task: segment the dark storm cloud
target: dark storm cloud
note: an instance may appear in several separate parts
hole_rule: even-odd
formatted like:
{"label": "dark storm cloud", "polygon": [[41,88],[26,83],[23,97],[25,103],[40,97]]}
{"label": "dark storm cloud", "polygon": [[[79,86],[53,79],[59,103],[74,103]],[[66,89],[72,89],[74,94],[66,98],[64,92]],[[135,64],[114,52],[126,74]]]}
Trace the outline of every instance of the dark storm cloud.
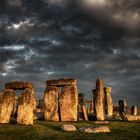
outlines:
{"label": "dark storm cloud", "polygon": [[45,88],[45,81],[49,79],[53,79],[71,77],[78,79],[78,85],[79,91],[86,93],[87,97],[92,97],[92,90],[95,86],[95,82],[96,78],[103,78],[105,81],[105,85],[111,85],[113,89],[112,95],[115,102],[119,99],[125,98],[130,101],[130,105],[137,103],[139,106],[138,98],[140,98],[139,93],[140,89],[138,85],[140,79],[139,75],[140,71],[140,41],[139,37],[140,33],[139,27],[140,29],[139,1],[137,0],[129,1],[131,0],[120,0],[116,1],[110,0],[45,0],[14,0],[16,1],[8,0],[3,0],[0,4],[0,58],[1,62],[0,64],[1,90],[5,82],[16,80],[26,80],[33,81],[35,84],[37,96],[43,97],[43,93]]}

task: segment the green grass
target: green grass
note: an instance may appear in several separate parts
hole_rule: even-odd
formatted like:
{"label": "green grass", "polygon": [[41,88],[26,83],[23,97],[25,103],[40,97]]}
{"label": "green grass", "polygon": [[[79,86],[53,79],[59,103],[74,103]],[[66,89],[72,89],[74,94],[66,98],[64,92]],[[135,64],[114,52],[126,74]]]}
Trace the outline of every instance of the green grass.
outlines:
{"label": "green grass", "polygon": [[[14,123],[8,124],[0,124],[0,140],[52,140],[50,139],[57,140],[82,140],[80,139],[87,140],[91,139],[96,140],[140,140],[140,122],[126,122],[112,121],[108,124],[106,125],[110,127],[111,133],[90,134],[89,134],[77,132],[66,132],[62,131],[60,127],[63,123],[61,122],[50,122],[42,121],[38,121],[33,125],[35,126],[24,126],[18,125]],[[94,124],[94,122],[87,122],[81,121],[83,122],[71,123],[69,124],[73,124],[78,128],[82,126],[93,126]]]}

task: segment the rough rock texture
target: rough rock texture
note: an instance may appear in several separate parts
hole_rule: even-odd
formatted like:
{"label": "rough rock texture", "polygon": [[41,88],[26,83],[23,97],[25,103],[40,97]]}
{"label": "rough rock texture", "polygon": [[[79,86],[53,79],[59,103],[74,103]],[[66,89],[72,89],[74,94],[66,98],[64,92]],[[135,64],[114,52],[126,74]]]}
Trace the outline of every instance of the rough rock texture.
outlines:
{"label": "rough rock texture", "polygon": [[15,92],[14,90],[10,89],[5,89],[3,93],[0,94],[0,123],[9,123],[10,119],[10,117],[12,113],[14,106]]}
{"label": "rough rock texture", "polygon": [[137,115],[137,106],[135,104],[133,107],[132,105],[131,111],[131,115]]}
{"label": "rough rock texture", "polygon": [[119,113],[121,117],[125,116],[123,115],[126,114],[126,107],[127,105],[125,100],[119,100]]}
{"label": "rough rock texture", "polygon": [[23,92],[21,96],[20,98],[19,96],[19,103],[17,115],[17,122],[18,124],[29,125],[33,125],[33,111],[34,107],[33,104],[34,98],[34,94],[33,90],[32,90],[28,88],[26,88]]}
{"label": "rough rock texture", "polygon": [[140,121],[140,115],[125,115],[123,119],[123,120],[130,121]]}
{"label": "rough rock texture", "polygon": [[11,89],[22,90],[26,88],[28,88],[33,89],[34,85],[33,87],[33,83],[29,82],[17,81],[13,81],[15,82],[6,83],[5,85],[5,89]]}
{"label": "rough rock texture", "polygon": [[72,79],[64,79],[54,80],[50,80],[46,82],[47,87],[48,85],[55,86],[61,86],[72,85],[76,85],[77,84],[77,80],[70,78]]}
{"label": "rough rock texture", "polygon": [[55,86],[48,86],[45,91],[44,98],[45,107],[44,114],[45,120],[55,121],[59,121],[58,108],[58,88]]}
{"label": "rough rock texture", "polygon": [[88,133],[109,133],[110,131],[110,129],[106,126],[96,126],[92,127],[83,127],[79,128],[80,133],[81,132]]}
{"label": "rough rock texture", "polygon": [[77,121],[77,112],[78,98],[77,87],[76,85],[72,85],[70,86],[66,86],[62,89],[62,93],[60,95],[60,111],[61,121]]}
{"label": "rough rock texture", "polygon": [[77,131],[76,127],[74,125],[64,124],[62,125],[61,126],[61,127],[63,131]]}
{"label": "rough rock texture", "polygon": [[111,87],[106,87],[104,88],[105,96],[105,111],[106,115],[112,116],[113,114],[113,103],[111,95]]}
{"label": "rough rock texture", "polygon": [[119,116],[106,116],[106,120],[111,121],[119,121],[124,120]]}
{"label": "rough rock texture", "polygon": [[105,116],[104,118],[104,91],[103,80],[101,80],[97,79],[96,84],[96,88],[94,97],[95,107],[96,116],[97,120],[104,120]]}

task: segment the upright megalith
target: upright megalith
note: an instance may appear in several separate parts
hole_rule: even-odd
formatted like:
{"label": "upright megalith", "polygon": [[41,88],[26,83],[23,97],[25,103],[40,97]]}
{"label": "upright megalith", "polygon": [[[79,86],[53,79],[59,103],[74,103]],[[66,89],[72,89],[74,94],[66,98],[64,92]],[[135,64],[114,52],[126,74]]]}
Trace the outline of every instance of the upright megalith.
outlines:
{"label": "upright megalith", "polygon": [[105,98],[105,111],[106,115],[113,116],[113,103],[111,95],[111,87],[106,87],[104,88]]}
{"label": "upright megalith", "polygon": [[126,113],[126,109],[127,105],[126,100],[119,100],[119,113],[121,117],[125,117],[124,116]]}
{"label": "upright megalith", "polygon": [[62,93],[60,95],[60,111],[61,121],[77,121],[77,101],[78,103],[77,98],[78,94],[77,93],[77,89],[76,85],[71,85],[69,86],[64,86],[62,90]]}
{"label": "upright megalith", "polygon": [[59,121],[58,108],[58,88],[55,86],[47,86],[46,91],[45,89],[44,99],[45,107],[44,114],[45,120],[54,121]]}
{"label": "upright megalith", "polygon": [[77,107],[78,101],[77,85],[77,81],[74,79],[60,79],[58,80],[50,80],[46,82],[46,87],[47,85],[44,95],[44,102],[45,106],[44,111],[45,120],[58,121],[77,121]]}
{"label": "upright megalith", "polygon": [[15,92],[14,90],[10,89],[5,89],[0,95],[0,123],[9,123],[10,119],[10,117],[12,113],[14,106]]}
{"label": "upright megalith", "polygon": [[96,84],[96,89],[92,91],[94,91],[94,99],[95,105],[96,119],[99,120],[104,120],[105,119],[104,112],[104,87],[103,80],[97,79]]}
{"label": "upright megalith", "polygon": [[137,106],[135,104],[133,107],[132,105],[131,111],[131,115],[137,115]]}
{"label": "upright megalith", "polygon": [[[29,125],[33,125],[33,116],[34,100],[34,91],[33,87],[34,89],[33,83],[29,82],[18,81],[15,81],[11,82],[5,84],[4,96],[6,91],[9,92],[6,94],[7,96],[3,98],[0,99],[3,102],[11,102],[7,105],[11,106],[11,110],[9,109],[10,111],[8,112],[12,112],[15,117],[15,114],[17,114],[17,122],[18,124]],[[23,90],[23,92],[21,96],[20,98],[19,96],[19,98],[15,96],[15,91],[18,90]]]}
{"label": "upright megalith", "polygon": [[34,99],[34,93],[32,89],[28,88],[26,88],[21,95],[21,97],[19,97],[19,102],[17,116],[17,122],[18,124],[29,125],[33,125],[33,115],[34,103],[33,105]]}

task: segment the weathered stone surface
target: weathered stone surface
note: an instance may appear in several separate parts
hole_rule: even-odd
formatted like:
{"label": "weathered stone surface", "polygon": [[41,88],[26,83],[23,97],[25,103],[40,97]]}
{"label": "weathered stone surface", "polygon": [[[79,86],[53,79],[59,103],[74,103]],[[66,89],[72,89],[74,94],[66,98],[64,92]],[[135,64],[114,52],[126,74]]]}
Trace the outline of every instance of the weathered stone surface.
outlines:
{"label": "weathered stone surface", "polygon": [[33,87],[33,83],[29,82],[17,81],[13,81],[15,82],[10,82],[5,84],[5,89],[10,89],[21,90],[25,90],[23,89],[28,88],[33,89],[34,85]]}
{"label": "weathered stone surface", "polygon": [[130,121],[140,121],[140,115],[125,115],[123,119],[123,120]]}
{"label": "weathered stone surface", "polygon": [[19,103],[17,115],[17,122],[18,124],[29,125],[33,125],[33,111],[34,107],[33,105],[34,97],[34,93],[32,89],[28,88],[26,88],[23,92],[21,96],[20,98],[19,96]]}
{"label": "weathered stone surface", "polygon": [[126,105],[126,100],[119,100],[119,113],[121,117],[125,116],[123,115],[126,114],[126,109],[127,103]]}
{"label": "weathered stone surface", "polygon": [[106,120],[111,121],[119,121],[124,120],[119,116],[106,116]]}
{"label": "weathered stone surface", "polygon": [[97,79],[96,84],[96,88],[94,97],[95,107],[96,116],[97,120],[104,120],[105,116],[104,118],[104,100],[103,102],[104,98],[104,91],[103,80]]}
{"label": "weathered stone surface", "polygon": [[48,85],[55,86],[61,86],[72,85],[76,85],[77,84],[77,80],[70,78],[72,79],[64,79],[54,80],[50,80],[46,82],[47,87]]}
{"label": "weathered stone surface", "polygon": [[77,131],[76,127],[73,125],[68,124],[65,124],[61,125],[62,130],[65,131]]}
{"label": "weathered stone surface", "polygon": [[131,111],[131,115],[137,115],[137,106],[135,104],[133,107],[132,105]]}
{"label": "weathered stone surface", "polygon": [[88,133],[109,133],[110,131],[110,129],[106,126],[96,126],[92,127],[83,127],[79,128],[80,133],[81,132]]}
{"label": "weathered stone surface", "polygon": [[5,89],[3,93],[0,94],[0,123],[9,123],[11,114],[12,114],[13,109],[14,105],[15,93],[15,91],[11,89]]}
{"label": "weathered stone surface", "polygon": [[58,108],[58,88],[55,86],[48,86],[45,91],[44,97],[44,101],[45,105],[44,114],[45,120],[55,121],[59,121]]}
{"label": "weathered stone surface", "polygon": [[112,116],[113,114],[113,103],[112,98],[110,94],[111,94],[111,87],[106,87],[104,88],[105,96],[105,111],[106,115]]}
{"label": "weathered stone surface", "polygon": [[61,121],[77,121],[77,111],[78,99],[77,86],[73,85],[69,86],[66,86],[62,89],[62,93],[60,95],[60,111]]}

